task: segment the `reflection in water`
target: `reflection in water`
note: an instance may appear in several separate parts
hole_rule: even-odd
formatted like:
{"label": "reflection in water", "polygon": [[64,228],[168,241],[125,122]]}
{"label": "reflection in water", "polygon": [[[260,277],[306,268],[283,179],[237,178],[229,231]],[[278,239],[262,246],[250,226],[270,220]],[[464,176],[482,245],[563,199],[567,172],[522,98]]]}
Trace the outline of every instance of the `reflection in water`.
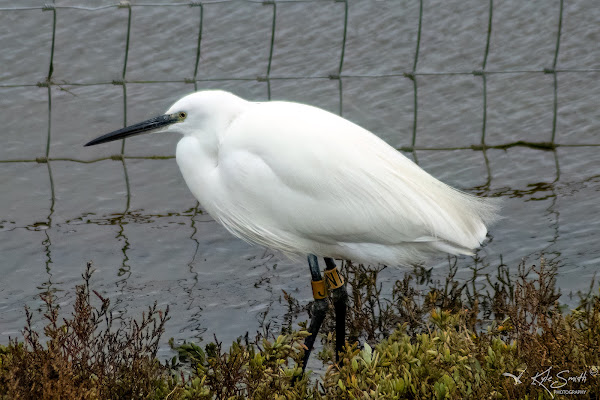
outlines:
{"label": "reflection in water", "polygon": [[[550,184],[551,198],[551,204],[547,210],[547,215],[551,217],[549,218],[551,221],[550,226],[554,232],[553,238],[551,239],[546,247],[540,250],[549,261],[558,265],[560,265],[560,261],[559,259],[561,252],[552,248],[556,246],[559,236],[559,220],[560,214],[557,205],[556,185],[559,181],[560,177],[560,169],[557,151],[555,149],[553,153],[555,164],[556,173],[554,181]],[[532,198],[532,200],[542,200],[545,198]],[[554,138],[554,130],[553,132],[553,140]],[[555,100],[556,102],[556,95]]]}
{"label": "reflection in water", "polygon": [[[124,286],[131,274],[131,266],[128,264],[129,258],[126,251],[131,247],[127,237],[124,233],[124,228],[123,219],[129,212],[131,197],[131,192],[125,159],[121,160],[123,167],[124,177],[126,185],[126,205],[122,214],[115,219],[119,227],[119,232],[116,238],[120,241],[123,240],[124,244],[121,250],[123,254],[123,259],[121,267],[119,269],[118,276],[123,278],[117,282],[117,286]],[[123,141],[121,151],[122,156],[124,151],[125,141]]]}
{"label": "reflection in water", "polygon": [[48,160],[51,136],[51,121],[50,117],[51,113],[51,88],[48,86],[48,105],[49,109],[48,114],[48,127],[46,153],[46,162],[50,186],[50,200],[49,213],[47,217],[47,222],[44,229],[45,240],[41,243],[44,247],[45,257],[45,267],[48,277],[47,281],[38,286],[38,290],[41,290],[40,294],[45,293],[52,295],[59,289],[53,286],[51,264],[52,264],[51,247],[52,243],[50,237],[50,231],[53,227],[52,222],[52,216],[54,213],[56,197],[55,196],[54,181],[52,171],[51,162]]}
{"label": "reflection in water", "polygon": [[190,219],[191,223],[192,233],[189,238],[194,242],[194,252],[188,264],[188,270],[191,275],[191,284],[187,285],[189,278],[179,280],[178,283],[188,296],[186,310],[191,312],[186,325],[180,329],[180,333],[189,332],[193,332],[193,338],[199,341],[202,340],[201,334],[207,330],[201,326],[201,317],[202,307],[200,304],[201,299],[196,294],[199,281],[199,275],[195,268],[196,259],[200,248],[200,243],[195,237],[198,231],[196,226],[197,222],[196,217],[204,213],[200,209],[200,205],[197,201]]}
{"label": "reflection in water", "polygon": [[[50,185],[50,202],[49,213],[47,217],[47,223],[44,232],[46,238],[42,243],[45,250],[46,259],[45,264],[48,277],[48,281],[37,288],[40,289],[44,289],[44,291],[52,293],[54,291],[52,285],[52,276],[50,264],[52,263],[51,252],[51,242],[49,232],[52,227],[52,216],[54,212],[55,200],[54,180],[52,174],[51,164],[48,160],[51,140],[51,117],[52,103],[51,88],[49,85],[47,89],[48,99],[48,123],[46,143],[45,155]],[[52,74],[49,71],[49,76]]]}
{"label": "reflection in water", "polygon": [[131,273],[131,268],[129,264],[128,265],[129,258],[127,255],[127,251],[130,246],[129,241],[127,237],[124,233],[124,226],[120,217],[119,220],[119,227],[120,229],[116,237],[119,241],[123,241],[124,244],[121,250],[123,254],[123,259],[122,264],[119,268],[118,275],[120,277],[124,277],[118,282],[124,284],[129,277]]}

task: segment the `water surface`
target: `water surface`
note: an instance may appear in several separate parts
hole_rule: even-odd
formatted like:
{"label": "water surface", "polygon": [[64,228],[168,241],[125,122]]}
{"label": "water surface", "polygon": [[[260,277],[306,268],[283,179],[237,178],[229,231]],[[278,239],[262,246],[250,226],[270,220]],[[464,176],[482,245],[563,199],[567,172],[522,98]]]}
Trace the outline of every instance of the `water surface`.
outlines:
{"label": "water surface", "polygon": [[[74,1],[56,2],[56,32],[50,88],[43,85],[49,73],[54,12],[37,9],[5,10],[17,6],[12,2],[0,2],[0,66],[0,256],[0,344],[17,335],[24,324],[24,306],[40,307],[39,293],[51,288],[67,311],[87,260],[95,262],[94,288],[112,300],[114,314],[134,315],[156,301],[163,309],[168,303],[172,312],[165,338],[209,340],[214,332],[225,343],[269,321],[275,329],[282,324],[286,308],[283,289],[304,304],[311,300],[308,269],[303,259],[293,260],[234,238],[208,216],[187,189],[173,158],[177,136],[153,135],[87,149],[81,145],[101,134],[164,112],[178,98],[197,89],[221,88],[253,100],[282,99],[308,103],[336,112],[374,132],[396,148],[417,150],[405,153],[435,177],[471,193],[504,198],[503,219],[491,228],[489,242],[472,257],[458,258],[459,274],[466,278],[475,264],[491,274],[501,262],[515,270],[523,258],[534,264],[542,254],[559,265],[559,285],[565,295],[587,289],[600,264],[600,222],[598,146],[600,78],[599,32],[593,29],[600,13],[592,0],[567,3],[563,8],[560,50],[556,53],[559,3],[496,1],[487,59],[488,2],[462,1],[424,1],[418,59],[416,55],[419,15],[418,1],[349,3],[345,47],[340,80],[329,78],[340,74],[344,29],[344,2],[277,3],[273,49],[270,64],[273,6],[256,3],[204,4],[200,56],[196,71],[201,8],[186,6],[158,7],[132,2],[129,49],[124,69],[129,9],[113,7],[95,10],[62,7],[88,4]],[[442,256],[429,262],[435,276],[445,276],[450,260]],[[555,148],[504,146],[518,141],[560,144]],[[403,275],[402,269],[387,269],[382,275],[388,284]],[[18,7],[40,7],[40,1],[19,2]],[[402,75],[416,67],[416,81]],[[496,148],[472,149],[483,142]],[[472,74],[485,66],[488,75]],[[555,66],[558,74],[542,72]],[[563,295],[563,301],[573,304],[575,300]]]}

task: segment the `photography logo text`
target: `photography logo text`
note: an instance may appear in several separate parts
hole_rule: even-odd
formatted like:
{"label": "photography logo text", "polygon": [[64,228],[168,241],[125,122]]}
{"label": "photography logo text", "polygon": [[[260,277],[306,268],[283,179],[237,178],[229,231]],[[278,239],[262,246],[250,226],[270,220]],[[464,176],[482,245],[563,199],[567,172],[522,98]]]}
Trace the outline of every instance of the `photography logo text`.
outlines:
{"label": "photography logo text", "polygon": [[592,366],[582,372],[577,372],[553,366],[550,366],[539,371],[532,373],[526,373],[527,367],[522,370],[515,373],[504,372],[502,375],[512,379],[514,385],[527,384],[540,387],[548,393],[553,399],[555,395],[567,395],[571,394],[578,395],[587,393],[586,383],[590,383],[591,380],[600,378],[600,366]]}

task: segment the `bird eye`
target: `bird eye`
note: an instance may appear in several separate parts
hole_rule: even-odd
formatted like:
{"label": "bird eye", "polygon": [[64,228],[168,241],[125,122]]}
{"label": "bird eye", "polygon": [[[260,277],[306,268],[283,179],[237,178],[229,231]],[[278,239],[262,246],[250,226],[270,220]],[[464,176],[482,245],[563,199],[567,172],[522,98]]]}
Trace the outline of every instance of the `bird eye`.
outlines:
{"label": "bird eye", "polygon": [[185,112],[179,112],[178,117],[179,115],[179,118],[183,120],[184,119],[187,117],[187,113]]}

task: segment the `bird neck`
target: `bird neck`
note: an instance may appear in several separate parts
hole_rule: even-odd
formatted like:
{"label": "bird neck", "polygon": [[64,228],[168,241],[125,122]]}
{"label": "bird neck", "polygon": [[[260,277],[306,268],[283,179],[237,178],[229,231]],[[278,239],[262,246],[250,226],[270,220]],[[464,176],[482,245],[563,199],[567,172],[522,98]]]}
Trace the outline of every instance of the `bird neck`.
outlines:
{"label": "bird neck", "polygon": [[213,181],[214,173],[218,164],[218,144],[216,141],[212,142],[206,138],[202,142],[199,137],[193,136],[185,136],[178,142],[176,153],[176,160],[185,181],[195,197],[203,203],[207,194],[213,190]]}

